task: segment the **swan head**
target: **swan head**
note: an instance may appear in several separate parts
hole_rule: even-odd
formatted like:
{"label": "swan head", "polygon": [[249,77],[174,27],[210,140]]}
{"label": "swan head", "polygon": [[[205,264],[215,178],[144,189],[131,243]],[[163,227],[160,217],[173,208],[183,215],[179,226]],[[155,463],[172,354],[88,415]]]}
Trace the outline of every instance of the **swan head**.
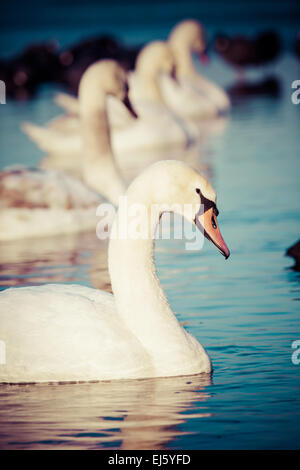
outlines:
{"label": "swan head", "polygon": [[136,69],[138,74],[142,74],[146,76],[156,76],[161,73],[165,73],[169,75],[173,75],[175,66],[175,59],[173,55],[172,51],[170,47],[166,42],[162,41],[154,41],[145,46],[141,51],[138,56],[136,64]]}
{"label": "swan head", "polygon": [[128,93],[129,91],[129,87],[125,70],[114,60],[102,60],[92,64],[84,73],[79,84],[79,99],[81,110],[96,108],[99,103],[103,104],[107,95],[111,95],[123,102],[135,119],[137,115],[129,99]]}
{"label": "swan head", "polygon": [[176,25],[172,30],[169,36],[169,43],[173,50],[175,54],[183,48],[196,53],[200,55],[204,54],[206,50],[206,42],[205,37],[204,30],[202,26],[198,21],[194,20],[185,20]]}
{"label": "swan head", "polygon": [[149,205],[155,204],[165,208],[171,208],[171,210],[186,218],[198,228],[203,233],[206,238],[214,244],[226,259],[230,256],[230,252],[221,234],[218,224],[217,218],[219,213],[216,203],[216,193],[208,180],[197,171],[183,162],[174,160],[164,160],[153,164],[141,173],[133,182],[130,186],[127,192],[130,198],[131,193],[138,194],[139,202]]}

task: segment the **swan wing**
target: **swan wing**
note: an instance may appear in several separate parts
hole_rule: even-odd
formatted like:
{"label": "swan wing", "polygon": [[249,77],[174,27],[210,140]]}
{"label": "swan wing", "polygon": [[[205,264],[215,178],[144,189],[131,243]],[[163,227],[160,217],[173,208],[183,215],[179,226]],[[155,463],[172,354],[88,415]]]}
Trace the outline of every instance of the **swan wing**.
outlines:
{"label": "swan wing", "polygon": [[54,97],[54,102],[59,106],[64,109],[67,113],[75,115],[79,115],[79,103],[77,98],[66,93],[59,92],[61,93],[57,93]]}
{"label": "swan wing", "polygon": [[30,137],[30,139],[34,141],[40,149],[47,153],[67,153],[80,152],[82,144],[82,139],[80,133],[76,132],[67,132],[69,133],[60,132],[56,129],[45,127],[38,126],[34,124],[25,122],[21,126],[22,131]]}
{"label": "swan wing", "polygon": [[219,112],[226,112],[230,110],[231,105],[229,97],[227,93],[220,87],[216,84],[207,79],[202,76],[198,75],[197,77],[189,78],[182,79],[182,84],[187,87],[196,91],[204,95],[217,106]]}
{"label": "swan wing", "polygon": [[70,133],[79,132],[80,128],[80,122],[79,117],[71,115],[61,115],[53,119],[48,123],[47,128],[50,129],[55,130],[59,132]]}
{"label": "swan wing", "polygon": [[186,118],[197,119],[214,117],[218,114],[218,110],[213,102],[209,100],[206,96],[181,83],[177,83],[168,76],[163,74],[160,78],[160,86],[165,101],[168,105],[178,116]]}
{"label": "swan wing", "polygon": [[1,197],[0,208],[14,207],[37,208],[62,208],[66,209],[77,208],[86,208],[99,203],[100,199],[97,194],[75,178],[52,170],[34,169],[22,167],[11,168],[6,169],[0,172],[0,191]]}

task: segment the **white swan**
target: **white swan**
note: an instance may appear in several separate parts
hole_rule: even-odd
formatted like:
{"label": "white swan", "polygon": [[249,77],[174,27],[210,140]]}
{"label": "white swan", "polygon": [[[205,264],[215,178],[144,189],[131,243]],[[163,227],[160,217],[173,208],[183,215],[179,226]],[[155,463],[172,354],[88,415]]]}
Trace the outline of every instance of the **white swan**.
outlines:
{"label": "white swan", "polygon": [[[120,166],[130,160],[129,152],[144,149],[153,149],[166,150],[171,146],[185,148],[189,141],[187,132],[165,105],[159,87],[159,78],[162,73],[171,74],[176,64],[171,50],[167,44],[161,41],[156,41],[145,46],[138,56],[135,72],[129,75],[129,96],[131,101],[138,113],[138,120],[127,115],[128,111],[121,102],[110,96],[107,105],[113,151]],[[59,116],[43,127],[28,125],[23,126],[23,130],[32,138],[42,150],[51,155],[75,152],[79,149],[81,144],[80,129],[80,119],[73,114],[69,116]],[[57,100],[70,102],[72,111],[77,110],[76,99],[67,95],[60,94]],[[91,99],[95,98],[96,80],[94,86],[89,88]]]}
{"label": "white swan", "polygon": [[[134,132],[134,137],[130,138],[131,145],[128,149],[149,149],[169,150],[170,146],[181,147],[185,148],[189,141],[188,129],[185,128],[182,121],[169,110],[160,89],[160,76],[165,75],[171,78],[175,67],[175,59],[170,48],[166,42],[160,41],[153,41],[144,47],[137,57],[135,71],[130,73],[128,77],[129,85],[129,97],[140,118],[140,124],[138,119],[135,125]],[[128,139],[129,127],[120,130],[113,141],[113,147],[117,154],[121,152],[121,149],[128,148],[124,141],[123,145],[119,142],[120,136],[123,132]],[[117,114],[117,107],[120,104],[115,102],[115,114]]]}
{"label": "white swan", "polygon": [[[28,237],[80,231],[94,228],[96,223],[95,210],[101,200],[100,194],[117,206],[119,197],[125,190],[125,186],[116,166],[111,148],[109,129],[106,112],[106,94],[111,94],[128,103],[128,86],[125,72],[116,62],[107,60],[96,63],[89,67],[81,79],[79,91],[81,112],[81,128],[83,149],[80,146],[80,162],[84,184],[68,175],[54,171],[37,169],[13,169],[0,172],[0,192],[1,196],[0,213],[0,240],[14,239]],[[34,133],[36,128],[28,123],[26,131]],[[95,88],[95,92],[92,96],[89,91],[90,87]],[[59,147],[63,145],[63,141],[56,143]],[[93,84],[97,80],[97,87]]]}
{"label": "white swan", "polygon": [[[0,293],[0,337],[6,347],[6,364],[0,365],[0,382],[10,382],[84,381],[185,375],[211,371],[210,359],[201,344],[182,328],[171,309],[155,271],[153,252],[153,236],[161,214],[165,209],[158,210],[155,217],[151,216],[152,204],[168,204],[170,208],[175,202],[177,212],[182,214],[185,203],[191,208],[189,219],[215,244],[225,257],[229,257],[229,251],[222,237],[217,224],[216,194],[205,178],[182,162],[170,160],[153,164],[137,177],[127,190],[127,207],[120,206],[113,225],[109,248],[109,269],[114,295],[101,291],[77,285],[46,285],[38,287],[12,288]],[[138,238],[122,232],[126,224],[130,223],[136,203],[143,204],[146,216],[141,227],[142,237]],[[204,212],[199,211],[202,203],[204,207]]]}
{"label": "white swan", "polygon": [[178,115],[187,118],[214,117],[221,113],[227,112],[230,108],[230,101],[228,96],[224,90],[211,81],[203,77],[196,69],[193,63],[192,52],[201,55],[205,50],[206,46],[203,28],[199,22],[194,20],[187,20],[180,23],[174,27],[169,36],[168,42],[173,52],[176,62],[176,76],[179,84],[175,82],[166,76],[162,77],[160,84],[163,96],[169,107]]}

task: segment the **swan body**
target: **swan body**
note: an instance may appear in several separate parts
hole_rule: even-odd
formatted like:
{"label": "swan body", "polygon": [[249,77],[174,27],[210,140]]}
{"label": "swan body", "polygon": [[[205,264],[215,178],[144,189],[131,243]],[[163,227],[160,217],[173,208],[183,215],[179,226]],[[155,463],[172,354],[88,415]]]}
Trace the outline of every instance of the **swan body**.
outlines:
{"label": "swan body", "polygon": [[207,97],[207,96],[191,86],[189,86],[189,82],[184,80],[179,80],[177,83],[168,76],[165,75],[160,78],[160,85],[164,99],[172,111],[183,119],[192,119],[192,120],[216,118],[218,115],[218,109],[214,102]]}
{"label": "swan body", "polygon": [[153,374],[150,358],[138,340],[123,324],[117,316],[113,295],[99,290],[77,285],[52,284],[44,286],[8,289],[1,294],[1,336],[5,341],[7,352],[7,365],[3,374],[1,365],[0,382],[45,382],[104,380],[115,378],[138,377]]}
{"label": "swan body", "polygon": [[[122,100],[127,100],[128,86],[125,72],[114,61],[101,61],[91,66],[85,73],[80,81],[79,99],[81,110],[81,133],[82,137],[79,141],[79,147],[75,145],[67,148],[72,153],[78,151],[80,156],[79,162],[83,183],[70,176],[46,169],[42,170],[33,169],[5,170],[0,173],[0,190],[1,194],[0,217],[0,240],[81,231],[93,228],[96,224],[95,210],[101,200],[100,195],[116,205],[125,190],[125,185],[116,166],[110,143],[110,138],[106,112],[106,93],[113,94]],[[56,141],[57,149],[61,152],[65,152],[64,139]],[[98,84],[95,97],[91,97],[89,90],[93,87],[95,79]],[[99,82],[99,74],[102,78]]]}
{"label": "swan body", "polygon": [[96,209],[103,199],[92,190],[75,178],[52,170],[41,170],[25,168],[14,169],[2,171],[0,175],[0,192],[1,196],[0,209],[0,241],[23,238],[76,232],[93,229],[96,224]]}
{"label": "swan body", "polygon": [[[7,362],[0,367],[0,382],[46,382],[103,380],[185,375],[211,371],[210,359],[201,344],[182,327],[173,313],[156,274],[153,253],[153,235],[161,214],[151,217],[148,212],[153,204],[171,204],[178,200],[181,204],[191,204],[192,212],[188,218],[195,221],[198,228],[203,224],[203,228],[224,255],[229,257],[229,251],[220,234],[218,226],[212,227],[211,220],[216,211],[214,190],[206,179],[190,167],[178,161],[164,161],[152,165],[137,177],[129,187],[126,193],[129,208],[138,201],[146,207],[145,226],[148,237],[113,236],[124,228],[124,220],[129,221],[129,212],[120,206],[114,222],[109,245],[109,269],[114,295],[101,291],[77,285],[48,285],[5,290],[0,295],[0,338],[5,342]],[[199,207],[204,203],[204,213],[200,216]]]}

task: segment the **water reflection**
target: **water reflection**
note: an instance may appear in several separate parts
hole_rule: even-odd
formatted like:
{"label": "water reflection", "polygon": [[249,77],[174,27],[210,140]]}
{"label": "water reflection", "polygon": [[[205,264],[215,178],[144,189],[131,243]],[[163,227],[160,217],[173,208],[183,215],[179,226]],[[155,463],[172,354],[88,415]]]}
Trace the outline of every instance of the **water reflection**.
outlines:
{"label": "water reflection", "polygon": [[281,88],[280,80],[275,76],[270,77],[266,78],[255,81],[238,81],[228,88],[228,92],[235,104],[244,99],[251,98],[254,96],[260,96],[260,95],[273,97],[276,98],[280,98]]}
{"label": "water reflection", "polygon": [[286,256],[288,256],[294,259],[295,263],[291,268],[292,269],[296,271],[300,271],[300,240],[298,240],[295,244],[288,248],[286,252]]}
{"label": "water reflection", "polygon": [[[30,239],[23,239],[0,243],[0,287],[5,287],[29,285],[36,285],[44,283],[76,282],[80,279],[89,281],[89,269],[92,279],[92,284],[95,283],[95,287],[105,286],[107,283],[107,242],[98,240],[94,231],[77,234],[68,234],[52,237],[45,237]],[[95,260],[90,268],[91,258]]]}
{"label": "water reflection", "polygon": [[106,382],[80,384],[0,386],[1,407],[0,416],[1,423],[0,438],[3,448],[27,448],[42,449],[51,448],[55,443],[60,449],[90,448],[153,449],[162,449],[177,437],[184,434],[179,425],[194,418],[210,417],[205,404],[210,395],[206,389],[211,383],[210,375],[203,374],[195,376]]}

